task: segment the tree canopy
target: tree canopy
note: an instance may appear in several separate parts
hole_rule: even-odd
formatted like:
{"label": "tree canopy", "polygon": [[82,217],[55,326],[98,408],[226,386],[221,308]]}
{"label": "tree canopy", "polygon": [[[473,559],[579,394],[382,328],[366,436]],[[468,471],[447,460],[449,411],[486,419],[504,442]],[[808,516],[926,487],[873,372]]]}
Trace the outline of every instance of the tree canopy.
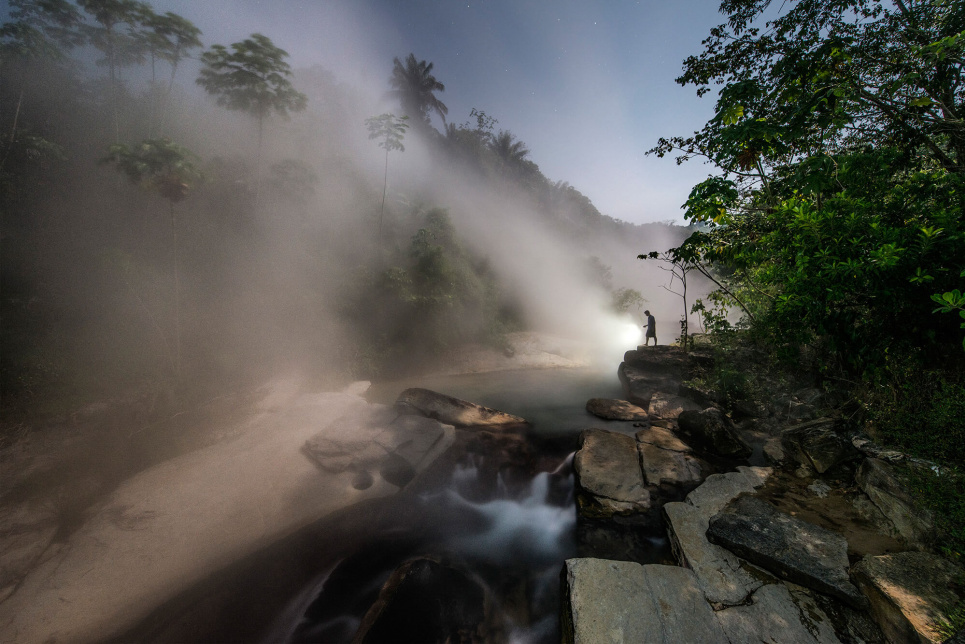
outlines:
{"label": "tree canopy", "polygon": [[448,108],[434,93],[444,91],[446,87],[431,74],[434,64],[424,60],[418,61],[413,53],[409,53],[404,62],[397,58],[393,58],[393,69],[389,81],[391,88],[390,94],[398,99],[402,108],[403,114],[428,127],[430,120],[430,114],[434,112],[439,115],[445,127]]}
{"label": "tree canopy", "polygon": [[290,80],[293,71],[284,59],[289,56],[283,49],[276,47],[268,37],[255,33],[249,38],[231,45],[230,50],[222,45],[215,45],[201,55],[202,68],[196,82],[216,98],[218,105],[233,110],[246,112],[256,117],[260,122],[273,113],[286,117],[289,113],[304,110],[307,105],[307,97],[295,89]]}
{"label": "tree canopy", "polygon": [[961,3],[797,0],[761,27],[770,1],[726,0],[721,6],[729,21],[713,29],[702,54],[686,59],[679,84],[696,86],[701,95],[720,85],[714,118],[692,136],[661,139],[652,154],[679,153],[678,162],[698,155],[713,161],[723,172],[695,186],[685,206],[690,220],[701,227],[686,244],[689,252],[714,265],[721,280],[733,282],[758,314],[760,324],[785,340],[825,342],[838,362],[857,372],[881,364],[889,345],[939,355],[959,332],[952,316],[933,316],[933,295],[954,290],[965,267],[965,232],[962,221],[965,140],[961,117],[965,96],[961,78],[965,8]]}

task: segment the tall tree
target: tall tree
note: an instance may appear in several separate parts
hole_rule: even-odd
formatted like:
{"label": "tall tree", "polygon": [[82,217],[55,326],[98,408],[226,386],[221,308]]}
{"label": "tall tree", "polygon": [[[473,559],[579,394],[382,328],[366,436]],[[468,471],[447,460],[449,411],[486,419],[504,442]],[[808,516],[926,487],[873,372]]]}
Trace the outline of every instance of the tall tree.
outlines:
{"label": "tall tree", "polygon": [[60,61],[64,59],[66,50],[78,45],[83,41],[77,29],[81,20],[80,12],[71,4],[65,0],[11,0],[11,21],[0,26],[0,70],[6,71],[11,68],[11,63],[15,61],[20,65],[17,95],[10,126],[9,136],[6,140],[0,164],[2,170],[10,153],[17,143],[23,101],[29,79],[37,70],[37,65],[50,61]]}
{"label": "tall tree", "polygon": [[385,150],[385,162],[383,191],[379,222],[379,246],[381,249],[384,211],[387,183],[388,157],[391,150],[404,151],[403,141],[406,129],[408,129],[407,116],[398,117],[390,113],[386,113],[375,117],[371,117],[366,120],[370,140],[378,140],[379,147]]}
{"label": "tall tree", "polygon": [[123,144],[112,145],[104,161],[112,163],[135,184],[145,191],[154,192],[168,201],[171,227],[174,276],[174,324],[175,346],[173,361],[175,375],[180,379],[182,359],[181,344],[180,289],[177,224],[175,205],[187,197],[192,186],[202,179],[195,154],[167,139],[148,139],[131,148]]}
{"label": "tall tree", "polygon": [[201,30],[188,20],[171,12],[160,15],[149,12],[144,21],[148,29],[147,40],[151,57],[152,75],[152,84],[156,84],[155,62],[159,59],[165,61],[170,65],[170,74],[166,88],[163,92],[162,99],[154,104],[155,114],[160,114],[160,118],[152,118],[152,129],[156,120],[160,122],[163,129],[167,106],[180,62],[189,55],[190,51],[202,47],[200,38]]}
{"label": "tall tree", "polygon": [[400,101],[403,114],[426,127],[430,127],[430,113],[435,112],[442,120],[445,129],[448,108],[434,94],[444,91],[446,87],[431,74],[434,64],[423,60],[419,62],[411,52],[403,62],[398,58],[393,58],[393,70],[389,82],[392,89],[389,93]]}
{"label": "tall tree", "polygon": [[258,121],[258,143],[256,159],[256,171],[260,163],[265,119],[273,113],[287,119],[290,112],[303,111],[307,106],[307,97],[295,89],[290,80],[292,73],[290,66],[285,60],[288,56],[287,52],[275,46],[268,37],[256,33],[246,40],[232,44],[230,51],[222,45],[215,45],[201,55],[202,68],[196,82],[216,98],[218,105],[229,109],[248,113]]}
{"label": "tall tree", "polygon": [[148,6],[136,0],[78,0],[79,6],[92,17],[96,24],[87,26],[86,31],[90,43],[105,56],[98,62],[108,67],[110,100],[115,139],[115,143],[119,141],[120,131],[117,103],[118,68],[145,61],[146,43],[135,31],[150,10]]}

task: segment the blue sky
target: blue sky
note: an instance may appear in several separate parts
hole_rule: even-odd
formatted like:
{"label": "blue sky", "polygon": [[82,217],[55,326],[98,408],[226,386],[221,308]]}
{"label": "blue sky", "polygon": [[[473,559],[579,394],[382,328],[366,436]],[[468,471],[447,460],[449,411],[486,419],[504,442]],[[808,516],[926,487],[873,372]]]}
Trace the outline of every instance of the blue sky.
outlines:
{"label": "blue sky", "polygon": [[667,220],[682,221],[680,206],[695,183],[705,178],[712,169],[696,160],[678,167],[673,160],[644,156],[660,136],[692,133],[712,115],[713,97],[697,98],[692,87],[682,88],[674,83],[684,58],[701,50],[700,43],[711,27],[723,21],[715,0],[640,1],[426,0],[153,0],[154,10],[178,12],[202,28],[204,45],[233,43],[255,32],[263,33],[291,54],[293,67],[323,64],[343,81],[386,89],[393,58],[413,54],[434,64],[434,74],[447,88],[439,96],[449,109],[449,122],[465,123],[474,107],[498,119],[497,129],[509,129],[531,149],[531,158],[549,179],[567,181],[586,194],[604,214],[638,223]]}

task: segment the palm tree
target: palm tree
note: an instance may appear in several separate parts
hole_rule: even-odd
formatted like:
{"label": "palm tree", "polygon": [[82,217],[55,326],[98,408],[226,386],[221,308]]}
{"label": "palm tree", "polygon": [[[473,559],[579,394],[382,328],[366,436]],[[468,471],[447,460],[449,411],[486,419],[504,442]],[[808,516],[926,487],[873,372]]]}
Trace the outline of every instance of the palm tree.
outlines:
{"label": "palm tree", "polygon": [[398,57],[394,58],[392,75],[389,80],[392,89],[389,94],[399,99],[403,113],[415,121],[426,125],[430,125],[430,112],[434,111],[441,117],[445,128],[448,109],[433,93],[445,91],[445,86],[432,75],[433,64],[423,60],[418,62],[411,52],[403,63]]}
{"label": "palm tree", "polygon": [[489,148],[508,166],[516,166],[523,162],[530,152],[523,142],[515,139],[515,135],[510,132],[502,129],[497,135],[493,137]]}

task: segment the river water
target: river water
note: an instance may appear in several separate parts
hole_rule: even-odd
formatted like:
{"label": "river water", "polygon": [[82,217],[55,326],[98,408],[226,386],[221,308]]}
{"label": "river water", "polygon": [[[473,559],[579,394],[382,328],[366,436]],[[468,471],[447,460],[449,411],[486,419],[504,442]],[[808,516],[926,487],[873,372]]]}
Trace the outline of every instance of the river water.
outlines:
{"label": "river water", "polygon": [[[488,641],[533,644],[559,641],[559,576],[564,559],[588,554],[578,535],[573,491],[572,456],[580,431],[592,426],[628,433],[635,431],[632,423],[602,420],[585,412],[585,402],[592,397],[623,398],[623,391],[613,367],[604,371],[591,368],[508,371],[385,382],[372,387],[366,396],[372,402],[391,404],[405,387],[422,387],[520,416],[530,423],[517,437],[535,457],[529,472],[521,475],[511,462],[492,462],[520,452],[516,443],[493,450],[469,448],[441,481],[409,499],[401,510],[403,518],[383,535],[368,541],[359,550],[321,571],[295,596],[269,632],[268,641],[305,642],[350,642],[367,610],[394,569],[410,559],[427,556],[450,563],[469,578],[469,586],[483,588],[488,599],[483,638]],[[438,590],[442,597],[433,597],[431,588],[422,592],[416,612],[441,601],[438,612],[473,612],[453,584]],[[426,624],[411,624],[411,631],[395,631],[395,642],[416,641],[429,636]],[[666,548],[659,538],[651,538],[654,556],[658,560]]]}

